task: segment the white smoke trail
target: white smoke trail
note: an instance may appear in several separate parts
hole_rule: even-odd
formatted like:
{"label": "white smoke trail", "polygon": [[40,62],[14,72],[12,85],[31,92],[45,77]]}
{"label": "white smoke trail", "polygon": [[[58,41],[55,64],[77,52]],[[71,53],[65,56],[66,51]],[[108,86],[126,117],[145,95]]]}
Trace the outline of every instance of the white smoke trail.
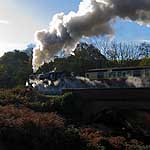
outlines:
{"label": "white smoke trail", "polygon": [[111,23],[118,17],[129,20],[134,21],[142,25],[150,26],[150,0],[82,0],[80,3],[79,8],[77,12],[71,12],[66,15],[64,13],[60,13],[55,15],[50,23],[49,30],[45,30],[37,31],[35,35],[35,39],[38,46],[34,49],[33,56],[33,68],[35,71],[45,62],[49,62],[60,50],[64,49],[66,53],[70,53],[75,47],[77,43],[81,38],[108,34],[106,35],[111,35],[114,33]]}
{"label": "white smoke trail", "polygon": [[106,88],[110,87],[106,84],[108,83],[103,83],[100,81],[95,81],[97,80],[92,81],[87,78],[81,77],[74,77],[70,78],[65,78],[59,79],[53,82],[53,85],[52,83],[49,79],[46,84],[44,81],[36,79],[32,80],[29,81],[29,84],[31,84],[33,88],[34,88],[40,92],[46,94],[50,94],[55,95],[55,94],[57,95],[62,93],[62,90],[67,88],[68,89],[85,88]]}
{"label": "white smoke trail", "polygon": [[32,80],[29,81],[29,84],[31,84],[33,88],[37,89],[40,92],[46,94],[61,94],[63,89],[78,89],[82,88],[87,89],[94,89],[115,88],[143,88],[150,87],[150,79],[148,78],[141,78],[129,76],[126,80],[122,81],[122,79],[118,80],[104,80],[106,81],[91,80],[87,78],[81,77],[63,78],[57,80],[52,83],[49,79],[47,82],[40,80],[36,79]]}

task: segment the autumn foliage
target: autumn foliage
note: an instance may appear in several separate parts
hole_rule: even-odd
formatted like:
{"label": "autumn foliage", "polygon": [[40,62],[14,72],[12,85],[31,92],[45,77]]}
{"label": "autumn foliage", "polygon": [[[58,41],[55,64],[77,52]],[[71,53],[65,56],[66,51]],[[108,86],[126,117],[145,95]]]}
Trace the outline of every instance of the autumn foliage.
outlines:
{"label": "autumn foliage", "polygon": [[62,128],[64,127],[64,123],[63,119],[54,113],[38,113],[33,111],[29,109],[24,107],[18,108],[17,108],[13,106],[7,106],[3,107],[0,107],[0,127],[22,127],[27,124],[30,123],[32,123],[34,126],[43,128],[47,128],[51,127],[56,128]]}
{"label": "autumn foliage", "polygon": [[[127,148],[136,148],[145,144],[137,139],[126,137],[119,131],[118,133],[112,132],[107,132],[92,126],[92,123],[87,125],[83,124],[83,122],[80,122],[80,111],[82,107],[81,99],[69,93],[65,95],[61,96],[54,96],[54,97],[42,95],[34,90],[29,88],[23,89],[0,90],[0,150],[8,150],[12,149],[19,150],[51,150],[100,150],[104,148],[110,150],[123,150]],[[140,113],[140,122],[144,118],[145,125],[149,123],[149,113],[143,113],[143,117]],[[136,117],[133,121],[137,122]],[[109,121],[105,115],[104,117]],[[148,129],[150,127],[144,126]]]}

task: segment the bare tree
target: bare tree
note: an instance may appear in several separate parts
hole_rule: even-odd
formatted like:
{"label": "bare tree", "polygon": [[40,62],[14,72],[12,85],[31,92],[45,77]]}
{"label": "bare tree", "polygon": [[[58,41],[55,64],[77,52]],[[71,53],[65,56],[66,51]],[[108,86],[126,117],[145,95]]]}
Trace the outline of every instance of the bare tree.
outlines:
{"label": "bare tree", "polygon": [[119,62],[131,60],[136,60],[140,59],[139,43],[138,45],[138,43],[130,42],[120,42],[114,41],[116,40],[111,41],[106,38],[96,37],[92,38],[89,38],[87,42],[91,43],[97,47],[103,55],[105,55],[106,58],[110,60],[115,60]]}
{"label": "bare tree", "polygon": [[143,57],[147,58],[150,57],[150,43],[148,43],[144,42],[140,44],[139,48],[140,56]]}

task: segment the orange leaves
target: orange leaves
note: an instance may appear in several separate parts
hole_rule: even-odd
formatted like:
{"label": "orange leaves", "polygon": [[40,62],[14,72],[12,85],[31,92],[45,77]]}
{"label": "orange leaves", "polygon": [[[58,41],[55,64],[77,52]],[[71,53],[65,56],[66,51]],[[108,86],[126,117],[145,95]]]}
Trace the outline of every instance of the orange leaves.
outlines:
{"label": "orange leaves", "polygon": [[103,132],[94,130],[95,129],[89,128],[83,128],[82,130],[81,128],[80,135],[81,137],[88,140],[93,144],[95,145],[99,143],[100,141],[104,139],[103,134]]}
{"label": "orange leaves", "polygon": [[33,111],[29,109],[24,107],[20,108],[20,109],[13,106],[6,106],[4,107],[0,107],[0,126],[15,127],[21,127],[28,123],[32,123],[34,125],[38,127],[46,128],[53,127],[59,128],[64,127],[64,120],[60,117],[54,113],[36,113]]}

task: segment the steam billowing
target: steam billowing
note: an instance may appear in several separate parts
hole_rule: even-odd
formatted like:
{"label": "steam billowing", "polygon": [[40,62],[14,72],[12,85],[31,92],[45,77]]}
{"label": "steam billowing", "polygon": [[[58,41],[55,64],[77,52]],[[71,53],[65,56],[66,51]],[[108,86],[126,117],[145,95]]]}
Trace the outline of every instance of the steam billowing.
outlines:
{"label": "steam billowing", "polygon": [[51,22],[48,30],[43,30],[36,32],[35,38],[38,46],[34,49],[33,58],[33,69],[36,70],[45,62],[49,62],[59,51],[63,49],[67,53],[71,53],[74,48],[79,40],[84,37],[89,37],[99,35],[112,35],[114,32],[112,26],[112,24],[115,20],[118,17],[129,20],[134,21],[142,25],[150,25],[150,0],[83,0],[80,4],[77,12],[71,12],[66,15],[63,13],[55,14]]}
{"label": "steam billowing", "polygon": [[[150,87],[150,79],[148,78],[141,78],[129,76],[126,80],[107,80],[103,81],[93,80],[93,81],[87,78],[81,77],[72,77],[66,78],[68,77],[61,78],[55,81],[45,80],[33,79],[35,80],[30,79],[29,82],[30,85],[40,92],[44,94],[46,94],[57,95],[62,94],[63,89],[77,89],[75,88],[82,89],[90,89],[113,88],[143,88]],[[27,85],[28,87],[28,84]]]}

